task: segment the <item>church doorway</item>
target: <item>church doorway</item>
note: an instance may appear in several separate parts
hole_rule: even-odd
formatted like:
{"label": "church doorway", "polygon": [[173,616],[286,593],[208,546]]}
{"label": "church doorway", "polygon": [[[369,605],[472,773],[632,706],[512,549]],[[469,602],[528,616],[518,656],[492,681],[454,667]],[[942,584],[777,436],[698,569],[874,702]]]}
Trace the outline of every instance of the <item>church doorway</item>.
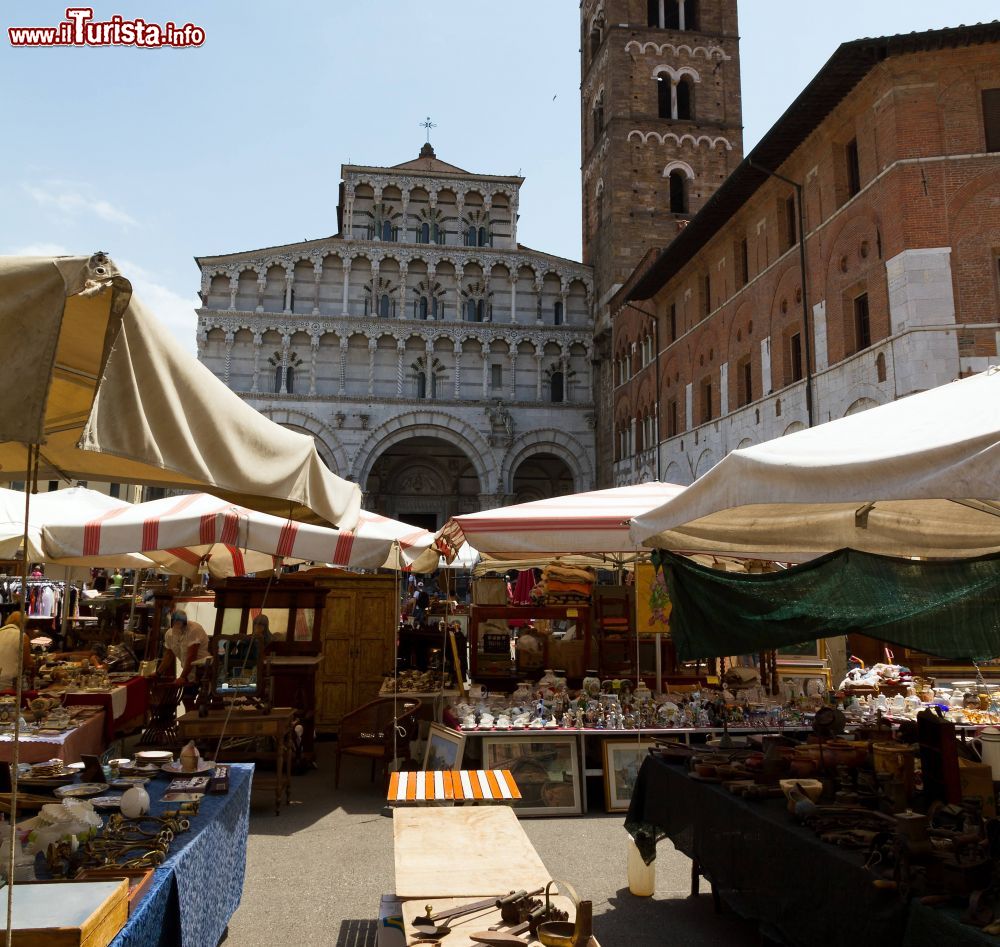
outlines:
{"label": "church doorway", "polygon": [[365,507],[379,513],[435,532],[453,515],[479,511],[481,485],[474,464],[459,447],[441,438],[422,435],[409,438],[389,447],[377,457],[365,485]]}
{"label": "church doorway", "polygon": [[574,492],[574,483],[572,474],[567,464],[561,458],[549,453],[538,453],[530,456],[520,463],[515,471],[512,485],[514,496],[513,503],[520,503],[566,495]]}

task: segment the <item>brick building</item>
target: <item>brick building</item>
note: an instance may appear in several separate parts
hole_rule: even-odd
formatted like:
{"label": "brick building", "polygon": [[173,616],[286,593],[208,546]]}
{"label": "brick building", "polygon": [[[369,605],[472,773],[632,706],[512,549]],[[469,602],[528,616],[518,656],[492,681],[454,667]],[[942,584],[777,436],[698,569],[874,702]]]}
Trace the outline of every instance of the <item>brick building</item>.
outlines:
{"label": "brick building", "polygon": [[737,13],[737,0],[586,0],[581,5],[581,126],[583,214],[583,262],[594,267],[595,367],[595,409],[597,417],[597,477],[602,486],[610,485],[612,474],[612,414],[611,313],[608,305],[650,248],[666,247],[737,166],[743,151]]}
{"label": "brick building", "polygon": [[772,128],[663,251],[650,253],[609,302],[613,328],[614,482],[624,484],[654,477],[687,484],[719,461],[726,452],[914,393],[984,368],[996,360],[1000,317],[1000,22],[844,43]]}

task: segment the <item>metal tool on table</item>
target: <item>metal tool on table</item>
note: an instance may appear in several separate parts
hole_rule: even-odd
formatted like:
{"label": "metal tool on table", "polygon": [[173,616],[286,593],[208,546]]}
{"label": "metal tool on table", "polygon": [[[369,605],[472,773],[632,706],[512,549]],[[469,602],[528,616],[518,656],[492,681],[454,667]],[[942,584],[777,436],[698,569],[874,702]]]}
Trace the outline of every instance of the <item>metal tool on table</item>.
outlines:
{"label": "metal tool on table", "polygon": [[488,898],[469,904],[445,910],[432,914],[433,906],[429,904],[425,905],[426,914],[413,920],[411,925],[420,937],[436,940],[446,936],[450,930],[450,922],[457,918],[483,910],[497,908],[501,909],[501,916],[506,923],[517,924],[523,921],[527,911],[525,907],[535,895],[541,894],[544,889],[540,888],[530,892],[523,889],[509,892],[506,896]]}
{"label": "metal tool on table", "polygon": [[508,931],[482,931],[469,934],[470,940],[492,947],[525,947],[526,942],[517,935],[529,931],[546,947],[586,947],[592,935],[592,901],[580,901],[572,886],[565,882],[557,882],[566,888],[576,907],[576,921],[554,920],[556,910],[550,899],[550,890],[555,881],[550,881],[545,888],[545,904],[540,913],[527,919]]}

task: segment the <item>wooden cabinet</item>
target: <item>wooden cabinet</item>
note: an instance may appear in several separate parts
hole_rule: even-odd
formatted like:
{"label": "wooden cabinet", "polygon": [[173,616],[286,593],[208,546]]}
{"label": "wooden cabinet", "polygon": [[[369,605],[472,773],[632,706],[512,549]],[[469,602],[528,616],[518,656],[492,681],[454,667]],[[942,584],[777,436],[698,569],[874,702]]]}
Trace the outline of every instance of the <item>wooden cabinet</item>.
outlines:
{"label": "wooden cabinet", "polygon": [[354,575],[347,573],[333,573],[317,579],[317,587],[327,590],[320,637],[320,661],[318,681],[317,728],[320,732],[335,732],[344,714],[377,696],[384,676],[392,673],[398,618],[396,579],[390,575]]}
{"label": "wooden cabinet", "polygon": [[597,586],[594,590],[593,602],[594,614],[594,633],[600,644],[599,672],[602,679],[634,675],[636,651],[635,630],[635,589],[631,586]]}

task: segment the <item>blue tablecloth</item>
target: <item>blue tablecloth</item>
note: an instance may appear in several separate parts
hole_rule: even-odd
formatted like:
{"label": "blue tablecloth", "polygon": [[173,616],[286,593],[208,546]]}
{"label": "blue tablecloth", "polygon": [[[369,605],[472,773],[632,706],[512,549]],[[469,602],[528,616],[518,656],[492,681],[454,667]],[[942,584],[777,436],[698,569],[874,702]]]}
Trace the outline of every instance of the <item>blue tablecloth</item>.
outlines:
{"label": "blue tablecloth", "polygon": [[[230,792],[225,795],[206,795],[188,833],[182,835],[173,843],[170,856],[155,873],[152,885],[123,929],[112,942],[112,947],[216,947],[241,899],[245,871],[251,785],[254,766],[249,764],[230,764]],[[158,779],[147,785],[152,799],[151,813],[156,814],[177,806],[160,801],[168,781]]]}

